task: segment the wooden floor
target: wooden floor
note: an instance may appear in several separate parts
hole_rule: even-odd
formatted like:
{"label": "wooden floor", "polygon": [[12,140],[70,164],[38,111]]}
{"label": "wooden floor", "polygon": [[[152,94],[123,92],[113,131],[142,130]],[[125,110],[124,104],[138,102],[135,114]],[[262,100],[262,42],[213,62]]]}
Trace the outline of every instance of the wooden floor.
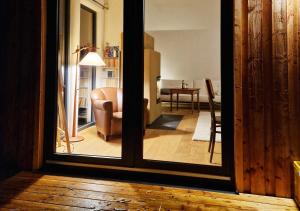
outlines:
{"label": "wooden floor", "polygon": [[153,185],[138,184],[89,179],[61,176],[35,174],[26,172],[22,172],[14,177],[0,183],[0,210],[112,210],[116,211],[127,210],[221,210],[260,210],[264,211],[287,210],[298,210],[293,200],[287,199],[243,194],[238,195],[234,194],[177,188],[165,187]]}
{"label": "wooden floor", "polygon": [[[168,107],[164,109],[164,114],[178,114],[184,115],[183,119],[178,126],[176,130],[167,130],[147,129],[144,138],[144,158],[151,160],[158,160],[174,162],[178,162],[198,164],[214,165],[221,166],[221,146],[220,142],[216,142],[213,164],[209,162],[208,141],[192,141],[192,137],[197,123],[199,113],[195,111],[193,115],[190,109],[183,109],[175,110],[171,113]],[[72,154],[78,154],[98,156],[121,157],[121,146],[122,142],[120,138],[114,139],[106,142],[97,135],[97,131],[95,126],[94,126],[79,132],[81,136],[85,137],[84,141],[72,144]],[[66,152],[66,147],[64,146],[56,149],[58,153]],[[209,140],[209,135],[206,139]],[[209,130],[208,126],[207,130]]]}

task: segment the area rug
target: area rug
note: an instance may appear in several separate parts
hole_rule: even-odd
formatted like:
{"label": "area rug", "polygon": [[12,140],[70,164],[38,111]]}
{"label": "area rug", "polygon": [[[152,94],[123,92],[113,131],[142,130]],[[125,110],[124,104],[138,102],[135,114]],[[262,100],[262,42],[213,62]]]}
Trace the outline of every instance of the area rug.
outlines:
{"label": "area rug", "polygon": [[[210,112],[206,111],[201,111],[198,118],[196,127],[193,135],[192,140],[197,141],[209,141],[210,139],[210,127],[211,119]],[[221,142],[221,134],[216,134],[216,142]],[[218,113],[216,113],[216,115],[221,115]]]}
{"label": "area rug", "polygon": [[183,115],[162,115],[154,121],[150,126],[148,126],[149,129],[153,129],[170,130],[176,130],[177,127],[183,118]]}

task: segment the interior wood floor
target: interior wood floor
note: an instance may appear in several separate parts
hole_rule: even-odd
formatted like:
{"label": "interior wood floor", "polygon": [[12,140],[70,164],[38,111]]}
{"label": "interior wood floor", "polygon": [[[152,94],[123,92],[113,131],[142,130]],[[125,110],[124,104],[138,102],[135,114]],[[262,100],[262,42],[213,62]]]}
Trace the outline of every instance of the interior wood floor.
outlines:
{"label": "interior wood floor", "polygon": [[[172,113],[169,111],[169,107],[163,107],[163,114],[179,114],[185,116],[178,126],[176,130],[169,130],[147,129],[144,138],[144,159],[168,161],[208,165],[214,165],[221,166],[221,143],[216,142],[214,155],[212,164],[209,161],[210,154],[208,151],[209,142],[201,141],[192,141],[192,137],[197,123],[199,113],[196,110],[193,115],[190,109],[180,108],[177,112],[175,108]],[[106,142],[100,137],[97,135],[97,131],[95,125],[80,132],[79,135],[85,137],[84,141],[72,144],[72,154],[78,154],[111,157],[121,157],[121,145],[122,143],[120,138],[113,139]],[[66,152],[66,147],[64,146],[56,149],[58,153]]]}
{"label": "interior wood floor", "polygon": [[275,211],[276,210],[298,210],[294,201],[289,199],[243,194],[238,195],[230,193],[213,192],[201,190],[179,188],[167,187],[155,185],[119,182],[102,180],[72,177],[51,175],[36,174],[27,172],[21,172],[19,174],[0,183],[0,210],[79,210],[112,210],[116,211],[133,210],[154,210],[158,211],[171,210],[230,210],[234,211],[249,210]]}

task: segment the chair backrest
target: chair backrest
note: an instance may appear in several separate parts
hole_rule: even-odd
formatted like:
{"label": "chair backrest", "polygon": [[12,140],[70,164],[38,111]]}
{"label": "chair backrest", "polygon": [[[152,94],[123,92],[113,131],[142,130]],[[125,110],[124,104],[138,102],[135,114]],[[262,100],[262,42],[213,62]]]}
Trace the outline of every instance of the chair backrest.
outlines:
{"label": "chair backrest", "polygon": [[105,88],[100,88],[96,89],[91,92],[91,97],[92,101],[95,100],[108,100],[112,101],[113,107],[113,112],[122,112],[122,107],[123,101],[122,103],[123,98],[123,94],[122,89],[118,88],[108,87],[103,87]]}
{"label": "chair backrest", "polygon": [[212,120],[215,121],[215,105],[214,100],[215,96],[211,80],[209,79],[205,79],[206,85],[208,96],[209,105],[210,109],[211,115]]}

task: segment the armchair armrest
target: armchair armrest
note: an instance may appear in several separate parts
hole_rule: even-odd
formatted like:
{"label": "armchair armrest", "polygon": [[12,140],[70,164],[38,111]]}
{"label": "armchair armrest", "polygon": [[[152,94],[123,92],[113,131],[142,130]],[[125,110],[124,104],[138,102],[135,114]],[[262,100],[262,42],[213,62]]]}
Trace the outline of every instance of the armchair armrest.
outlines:
{"label": "armchair armrest", "polygon": [[94,100],[93,102],[93,106],[98,109],[100,110],[107,111],[111,111],[112,113],[112,101],[106,100]]}

